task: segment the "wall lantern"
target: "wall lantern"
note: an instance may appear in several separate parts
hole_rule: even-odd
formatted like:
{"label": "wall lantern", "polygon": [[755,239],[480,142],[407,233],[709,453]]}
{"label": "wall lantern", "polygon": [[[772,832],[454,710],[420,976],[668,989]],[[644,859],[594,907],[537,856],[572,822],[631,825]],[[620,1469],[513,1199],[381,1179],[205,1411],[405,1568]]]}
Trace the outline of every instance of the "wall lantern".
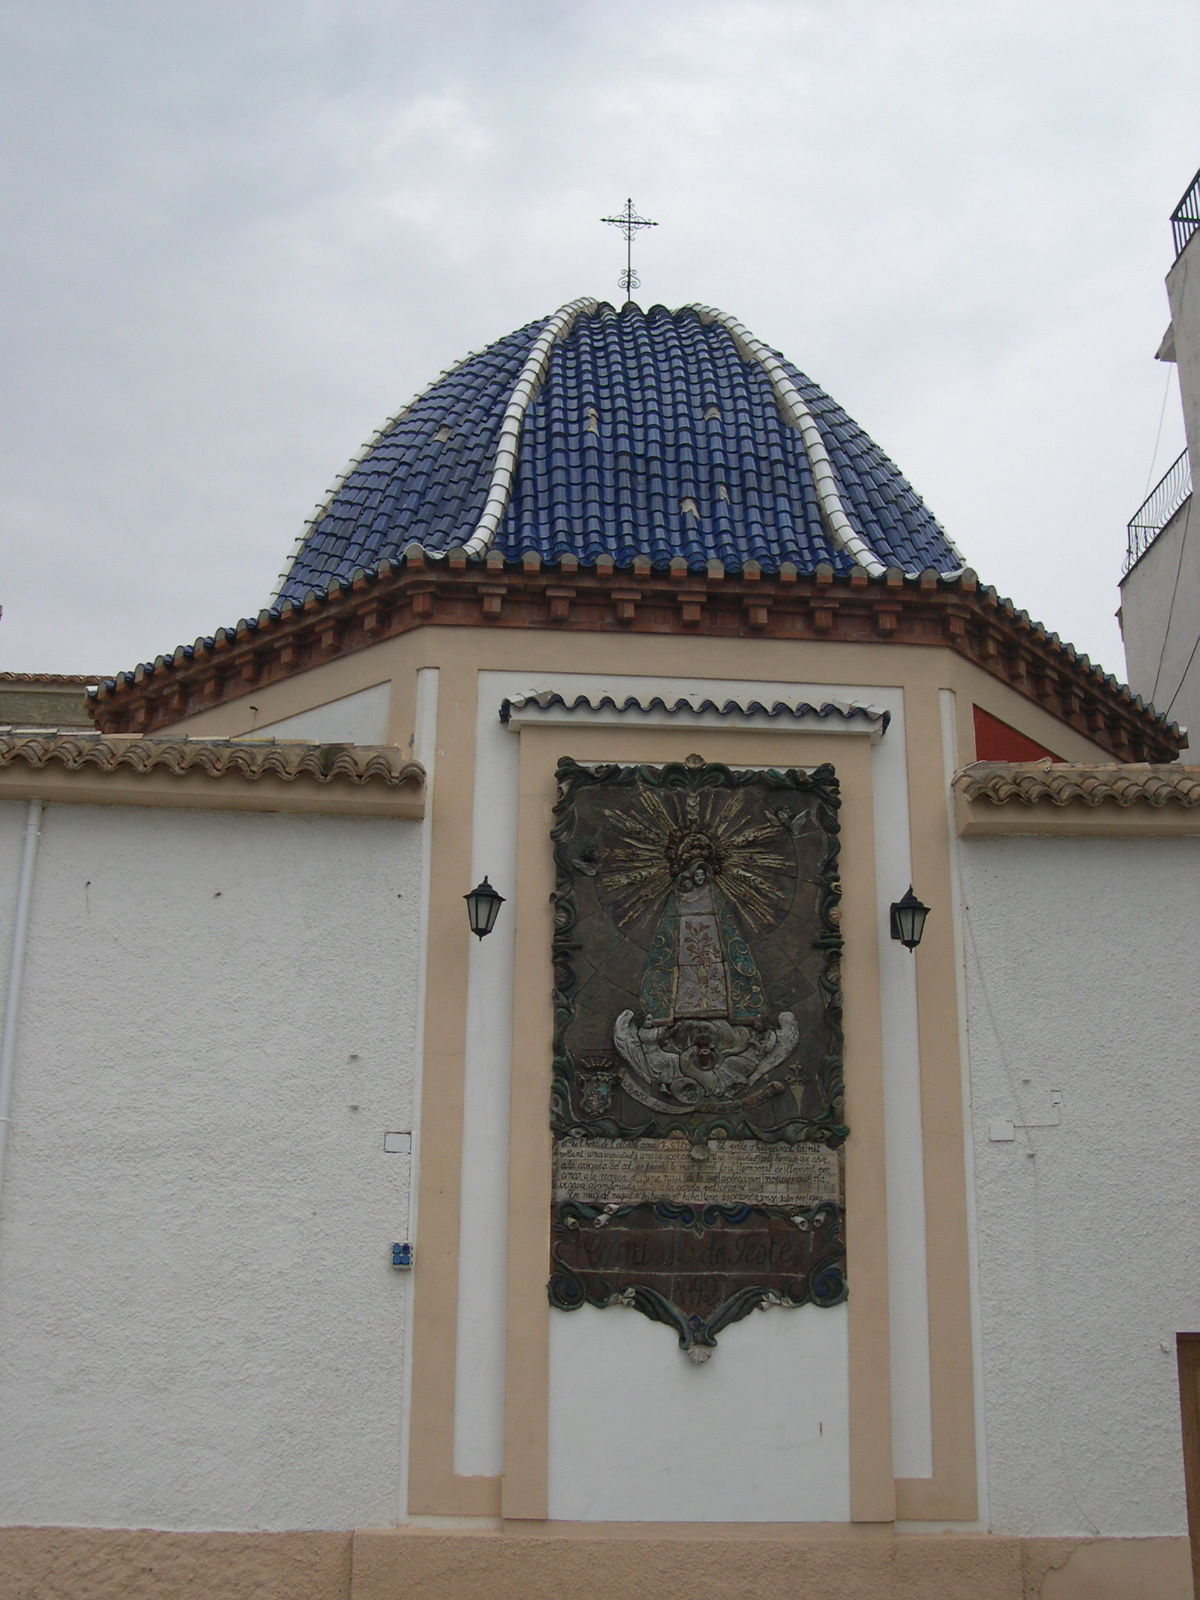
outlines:
{"label": "wall lantern", "polygon": [[910,952],[920,943],[929,909],[916,897],[911,884],[901,900],[892,904],[890,908],[891,938],[900,941]]}
{"label": "wall lantern", "polygon": [[464,897],[467,903],[468,917],[471,930],[480,940],[492,931],[500,907],[506,899],[489,882],[486,874],[481,883]]}

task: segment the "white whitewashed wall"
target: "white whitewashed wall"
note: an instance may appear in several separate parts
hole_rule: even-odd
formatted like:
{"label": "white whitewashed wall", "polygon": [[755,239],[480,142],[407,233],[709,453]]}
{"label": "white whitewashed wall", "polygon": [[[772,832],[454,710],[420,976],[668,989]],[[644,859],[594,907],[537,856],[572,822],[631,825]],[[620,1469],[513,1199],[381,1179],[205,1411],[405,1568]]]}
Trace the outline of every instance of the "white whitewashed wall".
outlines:
{"label": "white whitewashed wall", "polygon": [[[1005,1533],[1138,1535],[1186,1533],[1175,1346],[1176,1331],[1200,1329],[1200,1159],[1200,1014],[1196,1002],[1196,931],[1200,921],[1200,848],[1197,841],[1017,838],[965,841],[960,852],[969,1025],[987,1477],[991,1527]],[[1046,1123],[1059,1126],[1016,1128],[1012,1142],[989,1138],[990,1122]]]}
{"label": "white whitewashed wall", "polygon": [[[409,1158],[384,1152],[384,1132],[412,1129],[420,884],[420,827],[413,822],[58,805],[46,807],[35,880],[0,1236],[0,1523],[254,1529],[337,1528],[397,1521],[401,1508],[403,1367],[410,1281],[390,1267],[390,1243],[407,1238]],[[0,805],[0,919],[6,944],[15,898],[24,805]]]}

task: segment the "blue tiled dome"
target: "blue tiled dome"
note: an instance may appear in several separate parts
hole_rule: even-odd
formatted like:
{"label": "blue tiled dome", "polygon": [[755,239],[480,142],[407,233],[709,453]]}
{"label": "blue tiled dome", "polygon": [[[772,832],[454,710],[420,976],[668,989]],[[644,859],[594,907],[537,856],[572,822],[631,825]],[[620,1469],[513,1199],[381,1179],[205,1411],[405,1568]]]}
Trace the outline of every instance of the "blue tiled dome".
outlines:
{"label": "blue tiled dome", "polygon": [[454,368],[382,429],[305,532],[278,596],[288,601],[418,546],[435,555],[461,545],[475,555],[491,548],[512,559],[534,550],[547,562],[571,554],[587,565],[606,554],[620,567],[643,555],[660,567],[680,556],[696,569],[715,558],[733,570],[754,559],[769,573],[788,561],[804,572],[815,567],[957,571],[962,558],[895,466],[827,394],[730,318],[704,307],[621,309],[585,300],[510,334]]}

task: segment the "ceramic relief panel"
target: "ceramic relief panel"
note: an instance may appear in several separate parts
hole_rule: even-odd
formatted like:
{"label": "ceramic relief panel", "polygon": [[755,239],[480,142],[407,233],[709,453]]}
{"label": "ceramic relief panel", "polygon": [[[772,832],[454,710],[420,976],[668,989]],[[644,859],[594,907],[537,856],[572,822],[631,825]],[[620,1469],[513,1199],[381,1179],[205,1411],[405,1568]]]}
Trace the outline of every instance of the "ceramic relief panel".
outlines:
{"label": "ceramic relief panel", "polygon": [[553,838],[556,864],[554,1085],[551,1112],[555,1151],[551,1303],[561,1308],[624,1303],[671,1325],[693,1360],[708,1355],[721,1328],[761,1305],[835,1304],[845,1296],[840,1145],[843,1141],[837,787],[833,768],[741,771],[696,760],[660,767],[560,763]]}

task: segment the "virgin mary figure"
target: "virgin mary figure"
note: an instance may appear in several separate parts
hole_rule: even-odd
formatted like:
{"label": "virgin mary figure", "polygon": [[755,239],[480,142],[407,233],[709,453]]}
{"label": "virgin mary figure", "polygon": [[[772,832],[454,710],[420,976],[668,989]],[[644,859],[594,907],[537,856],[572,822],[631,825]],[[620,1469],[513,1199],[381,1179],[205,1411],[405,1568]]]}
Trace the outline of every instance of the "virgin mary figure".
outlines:
{"label": "virgin mary figure", "polygon": [[783,1011],[773,1025],[765,987],[746,935],[745,922],[771,925],[786,909],[794,864],[764,843],[779,832],[778,824],[748,818],[735,798],[718,794],[684,796],[681,815],[659,795],[642,793],[643,815],[611,819],[625,823],[624,858],[606,874],[619,922],[644,919],[648,900],[662,899],[642,970],[638,1013],[624,1010],[615,1021],[613,1041],[626,1066],[628,1087],[640,1099],[639,1085],[652,1088],[670,1110],[739,1094],[789,1056],[799,1039],[794,1014]]}
{"label": "virgin mary figure", "polygon": [[683,867],[673,882],[648,951],[640,988],[644,1023],[662,1027],[679,1020],[719,1018],[752,1025],[766,1016],[766,997],[753,955],[733,912],[713,880],[706,860],[694,858]]}

